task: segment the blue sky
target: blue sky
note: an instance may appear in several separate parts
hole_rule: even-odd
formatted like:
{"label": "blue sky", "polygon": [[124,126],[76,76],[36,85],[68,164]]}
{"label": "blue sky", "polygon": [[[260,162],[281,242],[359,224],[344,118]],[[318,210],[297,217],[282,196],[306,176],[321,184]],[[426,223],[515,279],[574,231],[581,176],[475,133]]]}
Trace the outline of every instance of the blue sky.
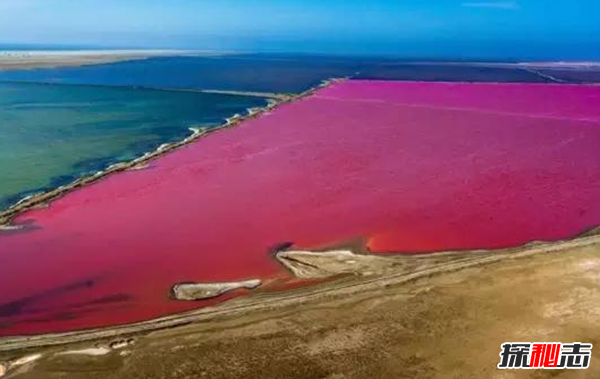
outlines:
{"label": "blue sky", "polygon": [[119,47],[141,47],[321,52],[368,54],[393,54],[405,56],[457,57],[468,56],[516,58],[523,57],[555,57],[559,59],[587,59],[600,58],[600,1],[588,0],[329,0],[0,0],[0,43],[74,44]]}

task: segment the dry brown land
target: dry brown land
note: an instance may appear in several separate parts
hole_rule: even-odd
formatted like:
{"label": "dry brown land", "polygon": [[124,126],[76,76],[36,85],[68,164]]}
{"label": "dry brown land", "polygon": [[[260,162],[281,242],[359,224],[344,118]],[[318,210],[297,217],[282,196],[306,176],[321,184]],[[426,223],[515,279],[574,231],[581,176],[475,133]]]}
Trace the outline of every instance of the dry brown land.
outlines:
{"label": "dry brown land", "polygon": [[[502,371],[497,368],[501,343],[508,341],[547,341],[600,343],[600,246],[600,236],[592,235],[569,242],[538,244],[496,252],[464,252],[415,257],[400,256],[374,260],[370,258],[325,260],[300,254],[294,257],[305,273],[323,274],[339,266],[346,274],[313,286],[277,294],[261,292],[220,305],[221,312],[188,319],[184,325],[152,331],[126,333],[107,339],[84,334],[77,337],[78,342],[55,346],[42,345],[67,342],[58,337],[0,342],[0,362],[6,363],[33,354],[43,354],[35,361],[13,368],[6,377],[23,378],[291,378],[497,378],[600,378],[600,359],[593,353],[589,370],[526,370]],[[68,351],[91,348],[100,349],[64,355]],[[110,342],[125,341],[108,349]],[[355,270],[346,269],[348,265],[357,266]]]}

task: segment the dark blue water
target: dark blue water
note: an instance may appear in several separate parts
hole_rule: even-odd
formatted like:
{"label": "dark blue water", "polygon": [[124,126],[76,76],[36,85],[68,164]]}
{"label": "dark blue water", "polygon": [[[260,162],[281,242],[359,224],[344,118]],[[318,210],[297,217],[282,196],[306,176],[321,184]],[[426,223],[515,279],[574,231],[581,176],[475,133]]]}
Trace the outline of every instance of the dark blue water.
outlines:
{"label": "dark blue water", "polygon": [[483,82],[551,82],[552,80],[518,67],[498,67],[493,65],[477,64],[414,63],[389,59],[260,54],[216,57],[164,57],[138,61],[133,61],[82,67],[0,72],[0,80],[100,85],[190,89],[207,89],[283,93],[298,93],[306,90],[329,78],[340,77],[353,77],[363,79],[438,81]]}
{"label": "dark blue water", "polygon": [[541,73],[566,82],[573,83],[600,83],[600,67],[596,66],[595,67],[583,68],[550,68],[538,69],[537,71]]}
{"label": "dark blue water", "polygon": [[365,67],[361,71],[356,77],[360,79],[407,80],[432,81],[484,82],[523,82],[542,83],[552,81],[547,78],[516,67],[504,67],[486,66],[483,64],[474,65],[464,64],[434,64],[404,63],[386,63],[375,66]]}
{"label": "dark blue water", "polygon": [[52,69],[43,69],[0,73],[0,80],[37,81],[56,83],[83,84],[121,86],[137,86],[167,88],[206,89],[284,93],[298,93],[317,85],[324,79],[353,75],[360,68],[360,62],[352,60],[325,58],[320,59],[292,58],[278,56],[262,57],[257,55],[247,57],[168,57],[156,58],[140,61],[132,61],[84,67]]}

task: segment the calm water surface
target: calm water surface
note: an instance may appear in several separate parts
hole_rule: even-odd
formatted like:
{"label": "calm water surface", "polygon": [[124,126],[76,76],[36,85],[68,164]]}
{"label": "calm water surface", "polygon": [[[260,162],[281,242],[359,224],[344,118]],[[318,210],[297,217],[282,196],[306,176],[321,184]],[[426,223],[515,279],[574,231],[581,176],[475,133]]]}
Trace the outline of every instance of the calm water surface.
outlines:
{"label": "calm water surface", "polygon": [[20,84],[0,83],[0,209],[4,208],[27,195],[65,184],[84,175],[103,169],[116,162],[130,160],[156,148],[161,144],[181,140],[191,133],[188,128],[195,126],[216,126],[235,113],[244,113],[248,107],[264,106],[266,102],[261,98],[195,93],[83,86]]}

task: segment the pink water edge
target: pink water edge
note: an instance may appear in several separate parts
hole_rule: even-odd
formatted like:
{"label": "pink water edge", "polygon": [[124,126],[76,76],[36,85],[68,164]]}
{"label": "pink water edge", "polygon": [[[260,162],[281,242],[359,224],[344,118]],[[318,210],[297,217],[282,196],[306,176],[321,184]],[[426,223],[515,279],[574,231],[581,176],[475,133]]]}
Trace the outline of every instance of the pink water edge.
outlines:
{"label": "pink water edge", "polygon": [[201,302],[179,302],[169,299],[170,286],[181,281],[224,281],[254,278],[286,277],[286,272],[268,255],[273,246],[290,241],[306,249],[362,237],[373,252],[430,252],[439,250],[510,247],[531,241],[568,238],[600,224],[600,87],[532,84],[464,84],[375,81],[348,81],[334,84],[306,98],[286,105],[232,129],[222,130],[154,161],[148,169],[120,173],[58,199],[48,208],[33,210],[21,215],[16,222],[29,225],[28,231],[0,234],[0,335],[35,334],[129,323],[204,306],[224,299]]}

